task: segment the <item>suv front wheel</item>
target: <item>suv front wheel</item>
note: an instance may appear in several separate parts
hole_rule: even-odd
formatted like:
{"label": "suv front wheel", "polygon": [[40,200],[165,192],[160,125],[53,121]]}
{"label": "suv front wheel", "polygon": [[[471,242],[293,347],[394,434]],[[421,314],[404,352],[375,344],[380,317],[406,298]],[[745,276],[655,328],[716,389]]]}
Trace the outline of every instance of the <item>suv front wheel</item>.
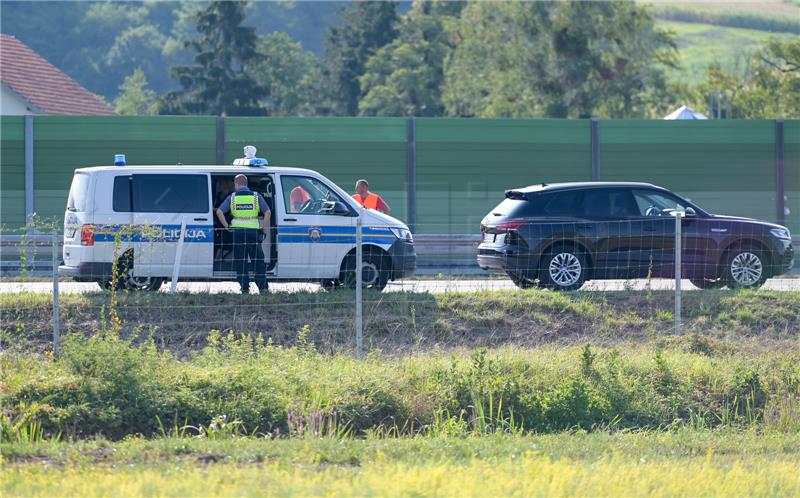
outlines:
{"label": "suv front wheel", "polygon": [[577,290],[583,285],[586,280],[587,274],[587,260],[584,254],[575,248],[562,246],[551,250],[543,257],[540,269],[540,282],[543,287],[563,291]]}
{"label": "suv front wheel", "polygon": [[745,245],[736,248],[728,252],[725,262],[725,274],[724,279],[728,287],[732,289],[741,288],[758,288],[766,282],[767,278],[767,262],[762,251],[752,246]]}

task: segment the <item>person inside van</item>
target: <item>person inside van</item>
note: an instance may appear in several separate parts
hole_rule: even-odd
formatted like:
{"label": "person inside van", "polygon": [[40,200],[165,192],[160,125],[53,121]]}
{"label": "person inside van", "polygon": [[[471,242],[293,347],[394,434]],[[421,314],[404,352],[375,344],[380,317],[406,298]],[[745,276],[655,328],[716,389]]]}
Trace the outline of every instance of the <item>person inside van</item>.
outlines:
{"label": "person inside van", "polygon": [[303,207],[311,198],[309,194],[302,186],[298,185],[291,190],[289,198],[290,202],[290,213],[299,213]]}
{"label": "person inside van", "polygon": [[[255,282],[260,292],[266,292],[268,288],[265,258],[260,241],[260,233],[266,234],[269,227],[271,212],[265,200],[261,194],[251,191],[248,186],[248,178],[244,175],[239,173],[234,179],[234,186],[236,191],[226,198],[216,212],[217,218],[224,228],[233,231],[233,247],[234,265],[242,294],[249,294],[249,262],[255,266]],[[225,213],[230,213],[233,217],[229,225],[225,217]],[[263,224],[258,220],[263,217]]]}

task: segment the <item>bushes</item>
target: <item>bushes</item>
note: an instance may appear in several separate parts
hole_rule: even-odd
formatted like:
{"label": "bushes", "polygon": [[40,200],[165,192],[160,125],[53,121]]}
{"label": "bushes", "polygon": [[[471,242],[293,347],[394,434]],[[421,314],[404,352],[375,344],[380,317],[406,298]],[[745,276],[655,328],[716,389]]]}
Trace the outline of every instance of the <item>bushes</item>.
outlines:
{"label": "bushes", "polygon": [[660,427],[686,423],[719,424],[763,424],[768,404],[771,419],[780,420],[779,403],[800,395],[800,353],[716,356],[708,352],[655,351],[644,348],[624,352],[612,349],[477,350],[469,355],[420,355],[388,360],[375,355],[364,360],[320,354],[306,344],[291,348],[277,347],[254,337],[212,334],[208,347],[188,360],[178,360],[168,352],[159,352],[150,340],[138,345],[112,336],[91,338],[70,337],[58,362],[39,356],[0,353],[2,404],[7,419],[16,419],[20,410],[37,407],[35,417],[47,433],[79,438],[98,434],[117,439],[129,434],[149,435],[184,426],[208,426],[217,416],[241,423],[243,433],[288,433],[287,413],[300,418],[311,412],[333,413],[357,435],[370,427],[429,433],[431,424],[443,424],[442,417],[452,417],[467,428],[484,422],[489,411],[494,430],[520,429],[549,432],[578,427]]}

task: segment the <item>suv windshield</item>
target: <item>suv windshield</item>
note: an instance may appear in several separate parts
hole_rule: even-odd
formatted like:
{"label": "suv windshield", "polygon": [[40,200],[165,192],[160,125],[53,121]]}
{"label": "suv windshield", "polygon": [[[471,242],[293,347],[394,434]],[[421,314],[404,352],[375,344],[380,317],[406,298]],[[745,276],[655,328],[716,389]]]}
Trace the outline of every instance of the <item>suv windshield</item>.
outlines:
{"label": "suv windshield", "polygon": [[666,216],[676,209],[685,210],[687,206],[686,203],[682,202],[678,199],[660,192],[647,190],[634,190],[633,194],[638,211],[637,215],[642,216]]}

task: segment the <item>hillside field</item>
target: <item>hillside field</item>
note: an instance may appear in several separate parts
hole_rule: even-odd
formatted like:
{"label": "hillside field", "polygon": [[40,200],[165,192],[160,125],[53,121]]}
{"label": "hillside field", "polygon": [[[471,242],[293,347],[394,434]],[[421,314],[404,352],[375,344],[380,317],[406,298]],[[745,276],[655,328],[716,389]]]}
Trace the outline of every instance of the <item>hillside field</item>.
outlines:
{"label": "hillside field", "polygon": [[712,64],[719,64],[729,70],[743,74],[751,55],[773,37],[783,41],[799,40],[800,36],[787,33],[775,33],[761,30],[737,28],[701,23],[678,22],[659,20],[658,26],[673,32],[679,51],[680,68],[668,71],[668,79],[691,83],[699,83],[705,78],[705,68]]}

